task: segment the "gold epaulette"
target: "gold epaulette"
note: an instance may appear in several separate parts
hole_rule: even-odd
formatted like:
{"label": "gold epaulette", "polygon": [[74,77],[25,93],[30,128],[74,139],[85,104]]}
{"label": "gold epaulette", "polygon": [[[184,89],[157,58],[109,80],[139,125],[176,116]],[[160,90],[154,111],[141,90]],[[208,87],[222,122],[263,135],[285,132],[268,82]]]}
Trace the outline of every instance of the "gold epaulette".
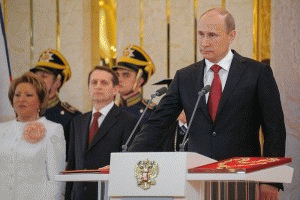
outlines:
{"label": "gold epaulette", "polygon": [[[151,103],[148,108],[151,110],[152,110],[158,105],[156,103],[152,102]],[[147,105],[149,101],[149,100],[144,99],[143,98],[141,102],[146,106],[147,106]]]}
{"label": "gold epaulette", "polygon": [[61,102],[61,106],[67,111],[72,114],[75,114],[76,110],[77,111],[79,110],[77,109],[73,106],[66,102]]}

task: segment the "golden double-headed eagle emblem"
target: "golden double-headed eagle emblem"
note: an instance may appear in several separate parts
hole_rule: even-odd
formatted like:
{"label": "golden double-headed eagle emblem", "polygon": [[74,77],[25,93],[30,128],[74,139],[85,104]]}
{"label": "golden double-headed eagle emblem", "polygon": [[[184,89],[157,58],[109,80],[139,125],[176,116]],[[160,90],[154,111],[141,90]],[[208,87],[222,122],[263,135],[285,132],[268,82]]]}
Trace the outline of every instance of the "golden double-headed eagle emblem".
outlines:
{"label": "golden double-headed eagle emblem", "polygon": [[144,161],[139,161],[135,167],[135,176],[137,180],[137,185],[141,188],[145,190],[149,189],[151,185],[155,185],[156,182],[155,179],[157,176],[159,171],[158,166],[158,164],[154,161],[149,161],[148,159]]}
{"label": "golden double-headed eagle emblem", "polygon": [[39,59],[40,62],[50,62],[50,60],[53,60],[53,53],[50,52],[50,50],[45,50],[47,51],[43,52]]}

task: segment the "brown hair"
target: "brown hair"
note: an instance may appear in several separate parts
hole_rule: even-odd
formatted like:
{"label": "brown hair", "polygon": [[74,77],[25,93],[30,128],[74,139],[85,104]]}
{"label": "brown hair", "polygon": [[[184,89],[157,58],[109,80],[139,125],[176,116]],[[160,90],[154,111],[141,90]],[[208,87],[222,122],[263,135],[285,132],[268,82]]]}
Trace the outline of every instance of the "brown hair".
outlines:
{"label": "brown hair", "polygon": [[20,77],[13,80],[10,85],[8,95],[11,104],[13,107],[13,100],[17,86],[22,83],[28,83],[32,85],[33,85],[36,90],[38,97],[40,105],[39,108],[40,109],[39,116],[41,116],[44,112],[46,109],[47,102],[48,98],[48,95],[46,87],[42,80],[39,79],[38,76],[31,72],[27,72]]}
{"label": "brown hair", "polygon": [[115,86],[119,85],[119,80],[116,74],[111,68],[103,66],[95,66],[93,70],[91,70],[88,76],[88,86],[89,84],[91,75],[94,71],[99,70],[105,71],[109,72],[112,76],[112,80],[113,86]]}
{"label": "brown hair", "polygon": [[220,15],[225,16],[225,26],[227,30],[227,34],[228,34],[232,31],[235,30],[235,22],[234,18],[230,12],[222,8],[213,8],[211,9],[210,9],[203,13],[200,17],[200,19],[206,14],[212,11],[215,11],[219,13]]}

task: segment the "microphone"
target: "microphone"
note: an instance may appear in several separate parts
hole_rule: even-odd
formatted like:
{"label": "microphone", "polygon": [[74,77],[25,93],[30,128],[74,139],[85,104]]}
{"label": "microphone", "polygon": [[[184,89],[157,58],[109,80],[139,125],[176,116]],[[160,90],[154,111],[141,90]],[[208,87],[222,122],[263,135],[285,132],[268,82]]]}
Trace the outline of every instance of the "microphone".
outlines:
{"label": "microphone", "polygon": [[122,144],[122,152],[126,152],[128,148],[128,144],[131,140],[132,137],[140,123],[146,112],[152,102],[153,98],[158,97],[156,96],[160,96],[166,93],[167,92],[167,88],[165,87],[163,87],[159,89],[153,94],[151,94],[151,97],[146,106],[143,112],[135,126],[126,142],[123,146]]}
{"label": "microphone", "polygon": [[185,144],[186,144],[188,140],[187,136],[189,132],[191,125],[192,124],[195,113],[201,98],[201,97],[210,91],[211,87],[210,85],[208,85],[204,86],[198,93],[198,96],[197,101],[194,108],[191,118],[186,131],[182,142],[179,146],[179,151],[182,152],[184,151]]}
{"label": "microphone", "polygon": [[206,86],[202,88],[200,92],[198,92],[198,95],[202,96],[209,92],[211,88],[211,86],[210,85],[206,85]]}
{"label": "microphone", "polygon": [[154,97],[160,96],[166,93],[168,89],[165,87],[161,87],[163,88],[158,89],[155,93],[151,95],[151,99],[156,98]]}

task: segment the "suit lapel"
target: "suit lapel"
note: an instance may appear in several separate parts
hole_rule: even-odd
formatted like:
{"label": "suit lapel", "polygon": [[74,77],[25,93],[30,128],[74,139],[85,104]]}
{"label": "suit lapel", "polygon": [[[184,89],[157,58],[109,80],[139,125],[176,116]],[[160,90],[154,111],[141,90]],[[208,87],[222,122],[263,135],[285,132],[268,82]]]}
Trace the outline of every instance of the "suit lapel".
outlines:
{"label": "suit lapel", "polygon": [[107,135],[109,130],[118,122],[117,117],[119,113],[119,111],[116,105],[114,105],[111,110],[110,110],[99,128],[98,132],[97,133],[94,138],[94,139],[89,147],[87,152],[95,145],[105,136]]}
{"label": "suit lapel", "polygon": [[242,63],[243,61],[243,57],[242,57],[234,51],[234,55],[230,68],[229,73],[227,78],[225,87],[222,94],[222,98],[221,98],[216,117],[215,122],[217,121],[219,116],[222,111],[224,105],[231,94],[235,88],[246,68],[245,67]]}
{"label": "suit lapel", "polygon": [[[195,80],[197,80],[197,85],[196,89],[197,95],[195,96],[197,96],[196,100],[198,97],[198,92],[204,87],[204,83],[203,81],[204,77],[204,73],[205,63],[204,58],[199,64],[198,73],[197,72],[198,76]],[[211,121],[211,119],[209,115],[208,108],[206,102],[205,95],[201,97],[198,108],[200,108],[203,113],[207,118],[207,119]],[[196,101],[195,102],[196,104]]]}
{"label": "suit lapel", "polygon": [[83,119],[81,129],[81,134],[80,132],[81,138],[82,152],[86,152],[87,146],[87,140],[89,132],[91,120],[92,120],[92,112],[89,112]]}

